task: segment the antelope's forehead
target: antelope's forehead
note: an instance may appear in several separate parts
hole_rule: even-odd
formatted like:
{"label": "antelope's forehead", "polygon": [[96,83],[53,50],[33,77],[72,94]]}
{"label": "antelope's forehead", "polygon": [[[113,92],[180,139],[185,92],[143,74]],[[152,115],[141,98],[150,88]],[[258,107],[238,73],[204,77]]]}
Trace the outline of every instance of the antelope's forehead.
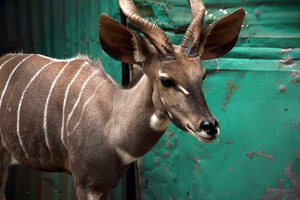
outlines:
{"label": "antelope's forehead", "polygon": [[159,70],[158,75],[175,79],[186,78],[193,80],[200,78],[201,78],[201,74],[205,74],[205,69],[203,68],[201,63],[199,59],[191,58],[187,58],[189,59],[178,59],[170,61],[166,61],[162,62]]}

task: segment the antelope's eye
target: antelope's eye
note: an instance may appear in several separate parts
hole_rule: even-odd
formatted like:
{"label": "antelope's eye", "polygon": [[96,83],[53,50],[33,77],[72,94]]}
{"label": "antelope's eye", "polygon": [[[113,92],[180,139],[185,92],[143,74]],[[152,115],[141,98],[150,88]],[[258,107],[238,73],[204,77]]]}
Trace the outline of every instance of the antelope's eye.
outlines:
{"label": "antelope's eye", "polygon": [[175,85],[175,84],[170,78],[164,77],[161,76],[160,79],[161,84],[165,87],[168,88],[174,87]]}

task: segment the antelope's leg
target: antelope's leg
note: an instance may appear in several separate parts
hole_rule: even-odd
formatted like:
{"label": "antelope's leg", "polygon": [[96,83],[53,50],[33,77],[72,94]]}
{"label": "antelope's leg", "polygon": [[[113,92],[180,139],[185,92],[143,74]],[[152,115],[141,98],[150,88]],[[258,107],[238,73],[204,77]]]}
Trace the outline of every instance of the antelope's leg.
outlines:
{"label": "antelope's leg", "polygon": [[8,177],[9,166],[10,160],[10,156],[8,152],[2,147],[1,142],[0,145],[0,199],[5,199],[5,194],[4,196],[6,182]]}

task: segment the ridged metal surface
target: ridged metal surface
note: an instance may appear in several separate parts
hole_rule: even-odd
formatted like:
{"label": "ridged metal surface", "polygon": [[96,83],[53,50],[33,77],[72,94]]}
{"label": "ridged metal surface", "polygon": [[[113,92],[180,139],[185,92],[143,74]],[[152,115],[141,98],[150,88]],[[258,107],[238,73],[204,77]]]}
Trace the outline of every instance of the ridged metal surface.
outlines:
{"label": "ridged metal surface", "polygon": [[[300,12],[300,2],[296,0],[279,1],[263,0],[204,0],[207,10],[206,21],[215,21],[241,7],[245,8],[247,13],[238,43],[232,51],[221,58],[203,62],[205,67],[208,71],[208,75],[204,83],[204,91],[207,102],[212,112],[220,122],[221,132],[220,139],[211,144],[202,144],[189,135],[172,126],[155,147],[145,156],[140,161],[140,183],[142,200],[158,200],[162,199],[175,200],[191,199],[198,200],[211,200],[220,199],[224,200],[257,199],[271,200],[278,199],[299,199],[300,195],[300,113]],[[186,0],[136,0],[139,6],[140,13],[144,13],[147,18],[167,30],[174,43],[180,44],[183,32],[190,22],[190,12]]]}
{"label": "ridged metal surface", "polygon": [[[100,59],[109,74],[113,76],[120,84],[121,81],[121,63],[115,61],[102,51],[100,46],[98,32],[98,16],[102,13],[107,13],[115,19],[120,21],[120,15],[117,1],[105,0],[41,0],[0,0],[0,55],[9,52],[16,52],[37,53],[50,56],[56,58],[66,58],[73,57],[79,54],[85,54],[95,59]],[[19,166],[11,168],[9,183],[7,189],[7,200],[68,200],[75,199],[74,189],[72,180],[69,175],[57,173],[50,173],[42,172]],[[121,180],[119,185],[110,197],[110,200],[120,200],[126,199],[126,177]]]}
{"label": "ridged metal surface", "polygon": [[119,63],[115,62],[104,53],[99,45],[98,22],[98,16],[104,12],[108,14],[117,20],[121,20],[117,1],[101,0],[91,0],[87,1],[83,0],[45,0],[41,1],[37,0],[2,0],[0,3],[1,7],[0,20],[1,25],[0,38],[0,53],[10,52],[14,51],[33,52],[42,54],[57,58],[67,58],[81,54],[86,54],[95,59],[101,58],[105,65],[108,72],[114,76],[119,81],[121,80],[120,73],[120,68],[118,68]]}

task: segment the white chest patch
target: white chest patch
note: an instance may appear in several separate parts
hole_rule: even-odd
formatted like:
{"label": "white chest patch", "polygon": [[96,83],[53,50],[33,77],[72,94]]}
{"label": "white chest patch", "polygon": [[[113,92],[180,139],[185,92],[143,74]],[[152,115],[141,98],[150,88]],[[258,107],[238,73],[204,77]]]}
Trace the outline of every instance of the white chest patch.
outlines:
{"label": "white chest patch", "polygon": [[119,158],[122,158],[123,164],[127,165],[137,160],[139,158],[131,156],[129,153],[124,150],[120,149],[122,148],[117,147],[116,150],[117,154],[121,157]]}
{"label": "white chest patch", "polygon": [[89,193],[88,196],[88,200],[98,200],[99,199],[99,195],[96,195],[92,193]]}
{"label": "white chest patch", "polygon": [[157,114],[154,113],[151,118],[150,121],[150,126],[153,130],[158,131],[163,131],[167,128],[169,124],[169,120],[163,117],[159,118],[157,115]]}
{"label": "white chest patch", "polygon": [[10,165],[21,165],[21,163],[19,163],[12,155],[11,158]]}

